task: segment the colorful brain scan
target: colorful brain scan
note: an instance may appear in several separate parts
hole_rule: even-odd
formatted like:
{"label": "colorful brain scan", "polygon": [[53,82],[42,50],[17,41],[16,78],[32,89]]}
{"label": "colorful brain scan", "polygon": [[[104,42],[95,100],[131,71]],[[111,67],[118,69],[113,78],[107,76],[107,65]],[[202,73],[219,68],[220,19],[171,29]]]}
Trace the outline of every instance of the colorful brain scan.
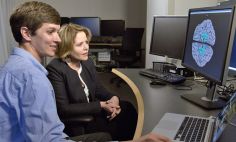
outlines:
{"label": "colorful brain scan", "polygon": [[214,28],[211,20],[209,19],[205,19],[200,25],[199,23],[195,29],[193,37],[192,50],[192,55],[195,61],[199,67],[204,67],[211,59],[213,55],[213,46],[215,45],[216,37]]}

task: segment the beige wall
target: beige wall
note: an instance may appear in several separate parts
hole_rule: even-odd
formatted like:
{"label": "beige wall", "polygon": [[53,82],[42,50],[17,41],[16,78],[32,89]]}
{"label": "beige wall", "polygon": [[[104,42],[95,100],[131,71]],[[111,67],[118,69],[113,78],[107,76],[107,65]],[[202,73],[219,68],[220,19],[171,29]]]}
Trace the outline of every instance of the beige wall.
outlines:
{"label": "beige wall", "polygon": [[[37,0],[47,3],[51,5],[58,10],[61,16],[68,17],[80,17],[78,16],[87,17],[94,17],[96,16],[101,18],[102,19],[122,19],[126,21],[126,27],[146,27],[146,16],[147,0]],[[27,1],[31,1],[29,0],[14,0],[17,1],[17,5],[20,3]],[[142,37],[144,37],[142,43],[144,49],[145,47],[145,40],[146,40],[145,36]]]}
{"label": "beige wall", "polygon": [[177,15],[187,15],[189,9],[192,8],[204,7],[208,6],[212,6],[217,5],[218,0],[171,0],[174,1],[174,14]]}
{"label": "beige wall", "polygon": [[81,16],[86,17],[86,16],[91,17],[99,16],[102,19],[122,19],[126,20],[126,26],[133,27],[144,27],[146,23],[145,24],[146,18],[146,0],[39,0],[37,1],[42,1],[47,3],[51,5],[57,9],[61,15],[61,16],[70,17],[77,17]]}

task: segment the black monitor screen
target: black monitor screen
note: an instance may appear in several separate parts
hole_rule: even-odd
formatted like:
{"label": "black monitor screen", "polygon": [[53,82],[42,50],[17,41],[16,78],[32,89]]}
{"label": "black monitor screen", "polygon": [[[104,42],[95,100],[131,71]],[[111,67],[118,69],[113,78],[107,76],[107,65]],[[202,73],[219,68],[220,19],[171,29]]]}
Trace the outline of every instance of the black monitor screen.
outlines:
{"label": "black monitor screen", "polygon": [[229,52],[231,51],[232,47],[231,43],[233,39],[230,39],[232,31],[231,29],[234,9],[230,8],[218,8],[216,7],[211,9],[197,9],[189,11],[189,18],[188,25],[186,42],[186,46],[184,51],[183,62],[182,60],[183,65],[193,70],[194,71],[199,73],[208,79],[217,83],[222,84],[225,78],[225,71],[228,71],[228,67],[230,58]]}
{"label": "black monitor screen", "polygon": [[122,36],[125,30],[125,21],[123,20],[101,20],[101,35],[104,36]]}
{"label": "black monitor screen", "polygon": [[182,57],[183,50],[185,46],[186,31],[187,25],[187,16],[155,16],[153,22],[152,36],[151,41],[150,54],[152,54],[162,56],[166,56],[172,58],[181,59]]}
{"label": "black monitor screen", "polygon": [[89,29],[90,29],[91,32],[93,36],[100,36],[100,18],[98,17],[71,17],[70,22],[73,23],[78,24],[82,26],[87,27]]}
{"label": "black monitor screen", "polygon": [[229,72],[234,75],[236,75],[236,37],[235,35],[234,40],[233,47],[231,55],[230,65],[229,66]]}
{"label": "black monitor screen", "polygon": [[59,25],[68,24],[70,22],[70,18],[68,17],[61,17],[61,24]]}

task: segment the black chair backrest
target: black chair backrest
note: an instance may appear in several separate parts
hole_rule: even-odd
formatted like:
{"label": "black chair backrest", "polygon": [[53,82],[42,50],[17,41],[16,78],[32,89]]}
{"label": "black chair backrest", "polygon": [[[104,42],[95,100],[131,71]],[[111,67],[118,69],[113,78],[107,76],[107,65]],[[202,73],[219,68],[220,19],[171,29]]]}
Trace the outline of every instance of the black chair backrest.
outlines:
{"label": "black chair backrest", "polygon": [[131,51],[137,51],[141,49],[142,35],[143,37],[144,28],[126,28],[123,38],[123,43],[122,43],[123,45],[122,50]]}

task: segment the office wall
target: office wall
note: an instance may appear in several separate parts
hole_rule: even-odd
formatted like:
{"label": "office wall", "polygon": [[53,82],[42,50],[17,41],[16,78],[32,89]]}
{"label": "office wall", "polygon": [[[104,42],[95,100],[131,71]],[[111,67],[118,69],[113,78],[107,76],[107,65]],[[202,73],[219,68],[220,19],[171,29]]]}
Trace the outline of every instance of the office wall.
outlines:
{"label": "office wall", "polygon": [[126,26],[131,27],[144,27],[146,23],[146,0],[39,0],[37,1],[42,1],[47,3],[51,5],[57,9],[61,15],[61,16],[72,17],[81,16],[86,17],[86,16],[90,17],[97,16],[102,18],[100,19],[122,19],[126,20]]}
{"label": "office wall", "polygon": [[186,15],[188,12],[189,8],[204,7],[208,6],[212,6],[217,5],[218,0],[175,0],[174,13],[176,15],[184,15],[182,14]]}
{"label": "office wall", "polygon": [[[146,27],[146,11],[147,5],[146,7],[147,1],[145,0],[38,0],[49,4],[56,8],[59,12],[61,16],[68,17],[77,17],[82,16],[84,17],[89,16],[87,17],[92,17],[97,16],[102,18],[100,19],[122,19],[126,21],[126,27]],[[146,43],[145,42],[146,39],[144,34],[142,42],[142,48],[146,49],[145,48]],[[48,58],[46,62],[47,62],[51,61]],[[28,0],[20,0],[23,1],[30,1]],[[145,64],[145,62],[142,63]]]}
{"label": "office wall", "polygon": [[193,8],[200,7],[213,6],[217,4],[218,0],[164,0],[166,1],[160,0],[147,0],[147,7],[146,34],[146,58],[145,67],[147,68],[151,68],[152,66],[152,62],[155,61],[165,61],[166,59],[162,57],[158,56],[151,55],[149,54],[151,37],[152,26],[153,18],[154,15],[187,15],[188,9]]}

